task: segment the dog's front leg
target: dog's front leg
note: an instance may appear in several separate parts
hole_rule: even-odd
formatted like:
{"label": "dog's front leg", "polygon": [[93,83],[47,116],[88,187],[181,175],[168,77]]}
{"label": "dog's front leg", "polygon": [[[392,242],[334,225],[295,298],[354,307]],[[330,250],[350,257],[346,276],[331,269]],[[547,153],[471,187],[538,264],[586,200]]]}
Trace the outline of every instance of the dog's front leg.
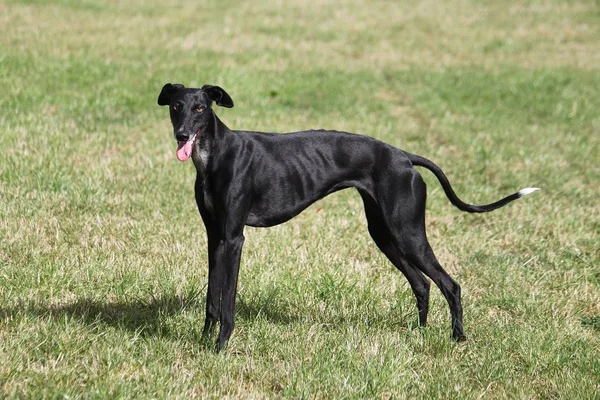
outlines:
{"label": "dog's front leg", "polygon": [[195,188],[195,196],[198,208],[206,229],[208,250],[208,281],[206,299],[206,313],[205,322],[202,334],[202,340],[207,343],[212,339],[213,333],[217,322],[219,321],[221,313],[221,299],[224,271],[218,267],[216,257],[220,236],[218,225],[214,217],[208,210],[205,205],[205,192],[204,187],[205,183],[202,176],[198,175],[196,179]]}
{"label": "dog's front leg", "polygon": [[216,263],[215,268],[219,269],[223,274],[223,280],[221,302],[220,330],[216,346],[217,352],[225,347],[231,335],[234,328],[234,320],[235,304],[237,289],[237,283],[242,249],[244,241],[243,233],[231,238],[224,239],[219,241],[215,254],[216,258]]}
{"label": "dog's front leg", "polygon": [[212,337],[216,324],[219,321],[221,313],[221,300],[224,272],[222,269],[217,267],[216,258],[217,247],[219,243],[214,237],[214,234],[209,226],[207,226],[208,244],[208,263],[209,267],[208,278],[208,283],[206,299],[206,312],[205,323],[202,335],[203,340],[208,342]]}
{"label": "dog's front leg", "polygon": [[[238,275],[244,238],[243,233],[250,207],[250,202],[248,196],[244,195],[243,180],[230,179],[231,184],[225,186],[222,191],[205,190],[202,180],[197,179],[196,186],[196,197],[199,209],[207,231],[209,250],[209,280],[207,293],[206,314],[206,320],[203,334],[205,338],[210,337],[218,318],[220,322],[219,336],[215,348],[217,352],[225,348],[234,328],[234,317]],[[210,211],[205,206],[206,201],[205,192],[210,192],[209,201],[216,205]]]}

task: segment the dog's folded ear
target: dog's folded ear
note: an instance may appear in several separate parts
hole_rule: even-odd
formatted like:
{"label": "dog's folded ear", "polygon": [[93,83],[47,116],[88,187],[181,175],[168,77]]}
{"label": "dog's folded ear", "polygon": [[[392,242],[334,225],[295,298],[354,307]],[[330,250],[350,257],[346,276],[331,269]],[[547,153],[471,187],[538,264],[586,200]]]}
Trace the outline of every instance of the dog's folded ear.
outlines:
{"label": "dog's folded ear", "polygon": [[181,84],[176,84],[166,83],[163,87],[157,101],[160,106],[170,105],[172,97],[176,92],[185,86]]}
{"label": "dog's folded ear", "polygon": [[211,100],[215,101],[217,105],[222,107],[231,108],[234,106],[233,101],[229,95],[227,94],[225,90],[218,86],[209,85],[205,85],[200,89],[205,91],[208,95]]}

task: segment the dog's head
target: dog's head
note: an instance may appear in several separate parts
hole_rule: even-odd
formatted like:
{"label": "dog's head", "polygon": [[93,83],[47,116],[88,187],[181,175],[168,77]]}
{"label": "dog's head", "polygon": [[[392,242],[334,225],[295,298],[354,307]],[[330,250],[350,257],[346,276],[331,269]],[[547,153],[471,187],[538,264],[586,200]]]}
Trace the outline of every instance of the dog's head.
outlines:
{"label": "dog's head", "polygon": [[180,161],[186,161],[191,155],[194,143],[200,136],[210,122],[212,117],[212,104],[214,101],[217,105],[229,108],[233,107],[233,102],[230,96],[219,86],[205,85],[201,88],[185,88],[184,85],[167,83],[162,89],[158,97],[158,104],[161,106],[169,106],[170,110],[170,116],[174,131],[174,136],[178,143],[177,156]]}

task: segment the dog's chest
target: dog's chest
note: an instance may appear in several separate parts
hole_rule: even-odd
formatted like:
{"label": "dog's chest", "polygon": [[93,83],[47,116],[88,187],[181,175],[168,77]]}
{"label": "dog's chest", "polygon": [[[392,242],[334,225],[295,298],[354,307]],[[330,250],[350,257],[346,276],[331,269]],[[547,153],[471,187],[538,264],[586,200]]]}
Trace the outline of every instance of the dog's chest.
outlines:
{"label": "dog's chest", "polygon": [[192,160],[197,171],[196,198],[198,205],[207,211],[212,214],[214,210],[212,196],[212,192],[209,188],[210,184],[207,178],[207,169],[210,154],[207,148],[200,146],[197,141],[194,146],[194,150],[192,154]]}
{"label": "dog's chest", "polygon": [[205,179],[204,181],[199,173],[197,180],[195,194],[198,206],[206,211],[210,214],[213,214],[214,212],[213,200],[211,192],[209,188],[209,184]]}
{"label": "dog's chest", "polygon": [[198,171],[205,171],[209,161],[210,153],[206,147],[201,147],[197,141],[194,145],[194,150],[192,153],[192,159],[195,166]]}

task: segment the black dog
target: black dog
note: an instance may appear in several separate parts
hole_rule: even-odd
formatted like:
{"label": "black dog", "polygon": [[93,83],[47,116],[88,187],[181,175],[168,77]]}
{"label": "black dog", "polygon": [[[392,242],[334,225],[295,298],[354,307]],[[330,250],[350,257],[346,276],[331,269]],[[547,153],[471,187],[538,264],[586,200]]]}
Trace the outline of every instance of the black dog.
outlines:
{"label": "black dog", "polygon": [[357,188],[363,200],[370,234],[379,248],[407,278],[416,297],[420,326],[426,325],[429,304],[429,283],[424,273],[438,286],[449,304],[452,323],[453,338],[458,341],[464,340],[460,286],[444,271],[429,245],[425,230],[426,185],[414,166],[422,166],[434,172],[451,203],[463,211],[477,213],[492,211],[538,189],[526,188],[489,205],[473,205],[465,203],[457,197],[441,169],[425,158],[400,150],[373,138],[349,133],[322,130],[280,134],[230,130],[220,121],[211,108],[213,102],[220,106],[231,108],[234,104],[231,98],[221,87],[206,85],[199,89],[169,83],[164,86],[158,98],[158,105],[168,105],[175,138],[178,142],[177,157],[183,162],[191,156],[197,172],[195,187],[196,202],[207,231],[208,242],[209,276],[203,337],[211,337],[216,323],[220,320],[220,330],[216,347],[217,351],[225,347],[234,327],[234,313],[240,257],[244,240],[244,226],[268,227],[282,223],[292,218],[316,201],[333,192],[350,187]]}

